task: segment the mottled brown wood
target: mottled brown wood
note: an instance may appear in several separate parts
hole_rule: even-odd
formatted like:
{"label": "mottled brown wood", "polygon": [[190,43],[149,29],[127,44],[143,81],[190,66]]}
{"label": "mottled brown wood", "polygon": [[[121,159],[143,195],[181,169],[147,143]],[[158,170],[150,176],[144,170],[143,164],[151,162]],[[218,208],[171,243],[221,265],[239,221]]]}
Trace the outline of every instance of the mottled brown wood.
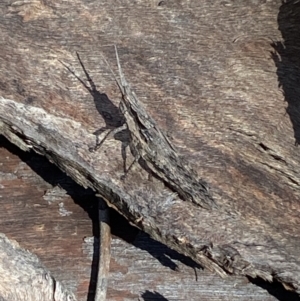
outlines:
{"label": "mottled brown wood", "polygon": [[[92,192],[82,189],[45,159],[33,153],[23,153],[1,138],[0,143],[1,173],[0,182],[1,186],[0,211],[0,232],[4,232],[12,239],[17,239],[22,247],[36,254],[42,262],[61,283],[75,294],[80,301],[89,300],[94,300],[95,282],[97,275],[98,249],[98,228],[96,201]],[[130,226],[127,221],[113,211],[111,217],[113,237],[112,242],[112,257],[109,276],[107,301],[122,300],[160,301],[169,300],[182,300],[187,298],[192,301],[205,300],[240,301],[247,301],[252,299],[260,301],[269,301],[284,300],[295,301],[300,299],[292,292],[285,292],[280,284],[274,285],[257,282],[252,283],[242,276],[223,279],[206,270],[201,269],[196,263],[155,241],[145,234]],[[95,243],[92,234],[97,237]],[[16,273],[11,274],[14,278]]]}
{"label": "mottled brown wood", "polygon": [[[299,4],[295,1],[249,2],[240,4],[223,1],[179,2],[160,5],[141,2],[119,1],[112,7],[110,2],[78,2],[65,2],[3,3],[1,26],[4,42],[1,46],[1,96],[14,101],[1,100],[0,117],[3,122],[1,131],[12,141],[24,149],[34,145],[34,149],[46,156],[84,186],[92,186],[132,223],[149,233],[156,239],[189,256],[199,263],[221,274],[230,273],[261,277],[270,281],[277,279],[287,287],[299,292],[300,275],[299,266],[299,153],[294,144],[297,133],[297,106],[289,104],[288,115],[282,93],[278,88],[278,79],[288,100],[297,99],[297,74],[286,64],[291,61],[297,68],[297,44],[292,43],[298,28],[293,16],[299,13]],[[126,140],[122,135],[106,142],[96,154],[87,150],[96,143],[92,133],[100,129],[116,127],[120,117],[116,108],[119,94],[101,58],[101,52],[113,63],[113,44],[117,44],[125,75],[142,102],[164,130],[168,133],[179,150],[209,183],[213,194],[220,207],[216,212],[208,213],[178,199],[170,200],[170,191],[155,180],[150,182],[145,171],[138,166],[124,182],[120,181],[123,170],[122,145]],[[63,61],[84,80],[84,74],[74,52],[79,52],[95,86],[88,91],[72,73],[58,62]],[[291,80],[281,83],[283,70],[291,75]],[[281,40],[282,32],[284,47],[278,49],[273,42]],[[282,57],[270,54],[275,48]]]}
{"label": "mottled brown wood", "polygon": [[[94,292],[98,257],[97,253],[92,257],[94,267],[91,271],[92,261],[87,259],[84,253],[84,237],[99,236],[97,211],[94,193],[85,190],[77,185],[43,157],[21,152],[1,137],[0,142],[0,156],[1,160],[0,171],[0,208],[0,232],[5,233],[9,239],[14,239],[24,248],[37,255],[45,266],[49,269],[54,278],[78,296],[78,300],[86,300],[89,292],[92,297]],[[5,275],[1,274],[1,279]],[[16,273],[11,274],[15,277]]]}

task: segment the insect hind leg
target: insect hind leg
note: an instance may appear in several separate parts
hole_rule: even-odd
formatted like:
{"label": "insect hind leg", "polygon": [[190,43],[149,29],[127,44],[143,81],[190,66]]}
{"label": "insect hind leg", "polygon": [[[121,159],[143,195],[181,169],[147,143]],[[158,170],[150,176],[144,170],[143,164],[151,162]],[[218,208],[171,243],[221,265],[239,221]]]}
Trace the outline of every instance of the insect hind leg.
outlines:
{"label": "insect hind leg", "polygon": [[93,152],[99,149],[102,145],[107,139],[112,137],[116,134],[128,128],[126,124],[124,124],[120,127],[116,128],[107,130],[107,132],[101,141],[99,141],[99,135],[96,135],[96,145],[94,147],[90,147],[89,150],[91,152]]}
{"label": "insect hind leg", "polygon": [[133,161],[130,165],[126,171],[125,169],[124,175],[121,176],[121,180],[122,180],[124,181],[126,177],[131,170],[132,168],[135,164],[136,163],[139,161],[140,157],[141,156],[136,156]]}

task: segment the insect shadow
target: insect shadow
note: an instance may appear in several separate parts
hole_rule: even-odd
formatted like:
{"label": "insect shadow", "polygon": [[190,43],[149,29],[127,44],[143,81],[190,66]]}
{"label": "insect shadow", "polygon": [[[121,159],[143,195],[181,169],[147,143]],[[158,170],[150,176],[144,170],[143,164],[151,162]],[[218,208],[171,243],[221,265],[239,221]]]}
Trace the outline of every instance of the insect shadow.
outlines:
{"label": "insect shadow", "polygon": [[[4,136],[0,136],[0,147],[4,147],[11,153],[17,156],[28,166],[42,179],[54,187],[58,186],[65,190],[68,195],[73,199],[74,203],[81,207],[88,215],[91,221],[92,235],[94,239],[92,254],[92,261],[90,267],[90,282],[88,286],[88,292],[87,301],[95,300],[95,295],[99,264],[99,245],[100,239],[99,218],[97,206],[99,200],[95,196],[95,192],[91,189],[85,189],[79,185],[56,166],[50,162],[44,157],[31,151],[27,152],[22,151],[10,142]],[[123,240],[141,250],[147,251],[151,256],[157,260],[164,266],[174,270],[178,268],[176,261],[179,261],[184,264],[193,268],[200,268],[198,264],[192,262],[189,258],[182,255],[162,244],[150,238],[149,235],[129,224],[127,220],[115,210],[110,209],[111,225],[111,231],[113,236]],[[141,301],[146,300],[151,300],[152,293],[146,294],[142,296]],[[165,299],[156,299],[160,301]]]}
{"label": "insect shadow", "polygon": [[164,297],[164,296],[159,293],[155,291],[153,292],[149,292],[151,291],[147,290],[142,294],[141,298],[142,297],[144,301],[153,301],[151,300],[160,301],[167,301],[169,300]]}
{"label": "insect shadow", "polygon": [[197,270],[201,270],[204,268],[202,266],[194,261],[190,258],[171,249],[167,246],[160,242],[156,241],[150,237],[150,235],[144,232],[129,224],[128,220],[123,216],[111,209],[111,221],[115,221],[111,225],[111,231],[113,235],[120,238],[130,244],[139,249],[147,252],[154,258],[163,266],[169,268],[170,270],[177,271],[180,269],[178,262],[182,263],[184,265],[193,269],[195,274],[195,280],[198,280]]}
{"label": "insect shadow", "polygon": [[[94,151],[98,149],[102,144],[110,135],[110,134],[114,134],[114,138],[122,142],[121,155],[122,153],[124,175],[120,178],[124,180],[131,169],[135,163],[139,163],[142,168],[148,172],[148,178],[156,177],[141,158],[137,159],[130,163],[127,168],[127,159],[126,150],[128,146],[130,146],[131,137],[128,129],[126,129],[126,125],[125,118],[118,107],[111,101],[105,93],[98,91],[94,82],[90,76],[83,63],[78,53],[76,52],[77,57],[86,77],[88,84],[87,84],[78,76],[77,76],[73,70],[61,61],[60,61],[63,66],[83,85],[92,96],[97,110],[103,118],[105,122],[105,126],[99,129],[93,133],[96,137],[95,146],[90,148],[90,151]],[[105,132],[107,132],[101,140],[99,140],[99,136]],[[136,153],[134,149],[130,148],[133,155],[136,158]]]}
{"label": "insect shadow", "polygon": [[300,41],[299,37],[300,31],[300,25],[299,21],[300,11],[300,5],[299,1],[293,0],[289,0],[287,1],[283,1],[280,7],[277,19],[278,24],[278,28],[282,36],[282,40],[278,41],[274,41],[271,45],[274,49],[271,55],[277,68],[278,85],[282,90],[285,100],[287,103],[286,112],[290,119],[294,132],[295,144],[296,146],[300,144],[300,62],[299,53]]}
{"label": "insect shadow", "polygon": [[[90,148],[90,151],[96,151],[106,139],[112,131],[121,128],[125,123],[125,119],[122,113],[120,112],[119,107],[114,104],[105,93],[98,91],[94,82],[90,76],[83,63],[78,53],[76,52],[77,57],[80,64],[85,74],[87,83],[78,76],[77,76],[73,70],[64,63],[60,61],[64,66],[86,89],[92,96],[97,110],[104,120],[105,126],[97,130],[93,133],[96,137],[95,146]],[[124,129],[114,134],[114,138],[122,142],[122,147],[121,152],[124,166],[123,167],[126,175],[126,149],[129,144],[130,140],[130,135],[128,129]],[[99,140],[100,135],[107,131],[107,133],[102,140]]]}

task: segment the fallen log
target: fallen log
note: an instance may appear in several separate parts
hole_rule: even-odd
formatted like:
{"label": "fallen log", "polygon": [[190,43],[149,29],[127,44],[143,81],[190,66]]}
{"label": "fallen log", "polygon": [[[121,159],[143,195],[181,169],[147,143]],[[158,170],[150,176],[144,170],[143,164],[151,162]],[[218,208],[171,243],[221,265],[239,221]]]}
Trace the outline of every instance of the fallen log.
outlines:
{"label": "fallen log", "polygon": [[[289,68],[287,57],[296,53],[297,46],[291,38],[298,29],[289,14],[300,9],[296,1],[264,3],[257,7],[254,2],[247,6],[225,5],[223,1],[202,3],[198,6],[190,7],[182,3],[150,7],[122,2],[117,10],[105,1],[99,6],[79,2],[75,4],[58,3],[56,8],[43,2],[25,3],[19,2],[3,8],[6,17],[1,22],[5,44],[1,45],[1,94],[0,109],[1,133],[25,151],[32,149],[48,158],[83,186],[93,188],[103,196],[109,205],[121,213],[133,224],[174,249],[189,256],[202,265],[224,276],[228,274],[242,274],[271,281],[275,279],[299,293],[299,160],[299,153],[294,144],[298,129],[295,97],[297,81],[284,82],[283,88],[289,102],[289,115],[285,114],[285,100],[277,86],[283,72],[290,73],[292,79],[299,77],[294,69]],[[206,211],[181,200],[157,179],[149,180],[147,172],[138,165],[123,182],[125,134],[106,141],[97,152],[92,153],[88,150],[96,144],[94,132],[116,127],[121,120],[117,108],[119,94],[101,58],[102,50],[113,65],[113,47],[103,47],[117,43],[125,75],[135,92],[162,129],[170,135],[179,152],[184,156],[210,185],[212,194],[219,206],[218,210]],[[85,76],[74,52],[78,50],[90,73],[90,81],[85,84]],[[273,41],[283,42],[277,28],[277,14],[286,42],[286,49]],[[88,32],[82,31],[87,19],[92,20]],[[212,27],[212,12],[219,25]],[[292,58],[296,67],[299,62],[295,54]],[[127,153],[126,162],[134,159]],[[71,70],[66,69],[59,61],[64,62]],[[277,78],[276,70],[281,72]]]}

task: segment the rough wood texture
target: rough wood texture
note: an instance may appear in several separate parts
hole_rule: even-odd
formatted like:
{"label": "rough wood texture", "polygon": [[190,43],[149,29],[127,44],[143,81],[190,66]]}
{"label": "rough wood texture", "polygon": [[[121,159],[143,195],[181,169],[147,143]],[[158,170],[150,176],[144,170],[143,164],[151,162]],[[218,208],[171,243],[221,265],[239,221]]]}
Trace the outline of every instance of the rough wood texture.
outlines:
{"label": "rough wood texture", "polygon": [[[299,151],[294,145],[298,129],[297,89],[299,60],[295,38],[300,31],[296,21],[300,10],[298,1],[287,1],[234,3],[225,1],[166,2],[152,3],[119,1],[112,7],[110,2],[19,2],[2,4],[1,29],[4,43],[1,44],[1,96],[15,101],[2,100],[0,104],[1,131],[9,139],[23,149],[31,147],[49,158],[82,185],[94,187],[120,212],[132,223],[149,233],[152,237],[189,256],[202,265],[223,275],[228,273],[258,276],[271,281],[277,279],[290,289],[300,292],[299,237]],[[181,153],[188,159],[208,182],[219,207],[218,211],[208,213],[178,199],[170,200],[168,190],[158,181],[149,181],[144,170],[137,167],[123,183],[120,179],[124,161],[121,154],[123,136],[107,141],[97,153],[90,153],[89,148],[95,144],[94,131],[116,126],[119,119],[117,106],[119,94],[101,59],[100,51],[113,63],[113,48],[110,44],[117,44],[125,75],[138,96],[166,133],[172,136]],[[58,60],[65,62],[84,80],[84,74],[76,58],[75,51],[79,52],[96,87],[89,92]],[[288,103],[288,113],[282,92],[277,88],[279,79]],[[273,42],[281,40],[278,24],[283,37],[284,48]]]}
{"label": "rough wood texture", "polygon": [[98,207],[99,213],[99,231],[100,229],[99,250],[100,250],[99,255],[98,269],[97,278],[96,292],[95,297],[95,301],[106,301],[107,289],[108,280],[109,274],[109,270],[111,255],[111,231],[109,215],[109,208],[105,202],[101,197],[98,203],[99,203]]}
{"label": "rough wood texture", "polygon": [[50,273],[41,263],[38,258],[29,252],[23,249],[14,241],[10,241],[4,234],[0,234],[0,272],[1,276],[0,287],[0,300],[5,301],[25,300],[32,301],[71,301],[76,300],[74,296],[63,287],[60,282],[55,280]]}
{"label": "rough wood texture", "polygon": [[[0,142],[0,156],[1,160],[0,171],[0,232],[5,233],[9,238],[17,241],[24,248],[37,255],[45,266],[51,271],[52,275],[66,287],[77,295],[79,300],[87,300],[87,295],[93,300],[95,285],[98,258],[97,245],[91,261],[84,253],[84,237],[99,236],[99,224],[95,197],[93,192],[80,187],[41,156],[21,152],[1,137]],[[15,272],[11,276],[16,277]]]}
{"label": "rough wood texture", "polygon": [[[0,156],[1,160],[0,171],[1,196],[0,201],[0,232],[5,232],[9,237],[17,240],[21,246],[38,255],[43,263],[62,284],[77,295],[79,301],[94,301],[95,285],[97,276],[99,225],[97,214],[97,203],[93,192],[80,187],[44,158],[34,153],[23,153],[1,137],[0,142]],[[244,301],[252,300],[261,301],[300,301],[295,293],[285,291],[280,284],[273,285],[259,281],[251,282],[244,277],[230,277],[223,279],[206,270],[200,269],[199,265],[152,239],[148,235],[129,225],[126,220],[113,211],[111,220],[113,237],[112,242],[112,257],[109,275],[107,301],[123,300],[144,301],[186,300],[197,301],[201,300]],[[92,235],[96,237],[95,242]]]}

